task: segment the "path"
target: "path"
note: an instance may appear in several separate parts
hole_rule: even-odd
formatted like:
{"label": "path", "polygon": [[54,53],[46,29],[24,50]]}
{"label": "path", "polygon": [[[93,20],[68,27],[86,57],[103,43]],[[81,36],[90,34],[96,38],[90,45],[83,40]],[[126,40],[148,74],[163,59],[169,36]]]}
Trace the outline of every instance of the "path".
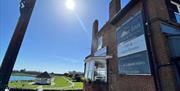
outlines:
{"label": "path", "polygon": [[37,88],[38,90],[36,91],[43,91],[43,87],[42,86],[38,86]]}
{"label": "path", "polygon": [[68,81],[71,85],[67,87],[74,88],[75,84],[71,81],[68,79],[64,77],[63,78]]}
{"label": "path", "polygon": [[54,83],[55,78],[52,78],[51,83],[51,85],[55,85],[55,81]]}
{"label": "path", "polygon": [[[42,89],[51,90],[62,90],[68,88],[74,88],[75,84],[70,80],[65,77],[62,78],[67,81],[69,81],[67,82],[71,84],[71,85],[63,87],[57,88],[44,88]],[[55,83],[54,82],[54,84],[55,84]],[[52,85],[52,84],[51,83],[51,85]]]}

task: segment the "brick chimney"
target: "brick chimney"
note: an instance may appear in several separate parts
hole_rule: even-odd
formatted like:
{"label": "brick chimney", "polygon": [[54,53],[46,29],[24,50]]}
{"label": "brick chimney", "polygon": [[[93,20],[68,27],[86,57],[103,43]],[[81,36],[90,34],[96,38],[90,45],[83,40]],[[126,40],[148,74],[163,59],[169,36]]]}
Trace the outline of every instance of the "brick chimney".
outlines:
{"label": "brick chimney", "polygon": [[121,0],[111,0],[110,4],[109,5],[109,19],[111,20],[116,13],[121,9]]}
{"label": "brick chimney", "polygon": [[91,49],[91,53],[93,56],[97,48],[97,40],[98,26],[98,20],[95,20],[93,24],[92,35],[92,44]]}

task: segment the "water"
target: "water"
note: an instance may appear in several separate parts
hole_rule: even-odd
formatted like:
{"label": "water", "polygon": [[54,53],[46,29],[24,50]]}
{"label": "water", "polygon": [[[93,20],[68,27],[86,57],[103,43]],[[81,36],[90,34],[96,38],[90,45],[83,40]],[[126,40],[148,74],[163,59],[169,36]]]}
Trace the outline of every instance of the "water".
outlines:
{"label": "water", "polygon": [[25,76],[11,76],[10,81],[14,81],[23,80],[35,80],[35,77]]}

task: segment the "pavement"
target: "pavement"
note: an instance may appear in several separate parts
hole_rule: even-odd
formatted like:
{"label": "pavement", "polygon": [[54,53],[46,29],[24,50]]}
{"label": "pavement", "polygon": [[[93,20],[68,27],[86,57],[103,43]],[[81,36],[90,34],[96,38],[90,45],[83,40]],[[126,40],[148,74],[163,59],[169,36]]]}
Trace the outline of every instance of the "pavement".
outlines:
{"label": "pavement", "polygon": [[38,90],[36,91],[43,91],[43,87],[42,86],[38,86],[37,88]]}
{"label": "pavement", "polygon": [[68,79],[64,77],[63,78],[68,81],[71,85],[68,87],[73,88],[74,88],[75,84],[71,81]]}
{"label": "pavement", "polygon": [[[70,88],[74,88],[75,84],[70,80],[64,77],[62,77],[72,85],[67,86]],[[38,90],[36,91],[43,91],[43,86],[41,85],[37,87]],[[55,85],[54,78],[52,78],[51,83],[51,85]],[[50,89],[63,89],[68,87],[62,87],[60,88],[49,88]],[[34,84],[36,82],[31,82],[28,84]],[[47,88],[45,88],[45,89],[49,89]]]}

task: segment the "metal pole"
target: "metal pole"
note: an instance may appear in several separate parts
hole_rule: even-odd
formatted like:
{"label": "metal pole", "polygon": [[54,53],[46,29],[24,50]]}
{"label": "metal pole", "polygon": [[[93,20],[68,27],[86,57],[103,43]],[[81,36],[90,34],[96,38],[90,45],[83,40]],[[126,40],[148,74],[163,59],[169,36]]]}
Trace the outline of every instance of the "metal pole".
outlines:
{"label": "metal pole", "polygon": [[16,61],[17,56],[21,46],[26,30],[32,13],[36,0],[21,0],[20,5],[20,17],[18,23],[17,23],[15,31],[9,45],[7,50],[5,56],[1,65],[0,72],[0,91],[4,91],[5,89],[8,85],[9,80],[15,63]]}

